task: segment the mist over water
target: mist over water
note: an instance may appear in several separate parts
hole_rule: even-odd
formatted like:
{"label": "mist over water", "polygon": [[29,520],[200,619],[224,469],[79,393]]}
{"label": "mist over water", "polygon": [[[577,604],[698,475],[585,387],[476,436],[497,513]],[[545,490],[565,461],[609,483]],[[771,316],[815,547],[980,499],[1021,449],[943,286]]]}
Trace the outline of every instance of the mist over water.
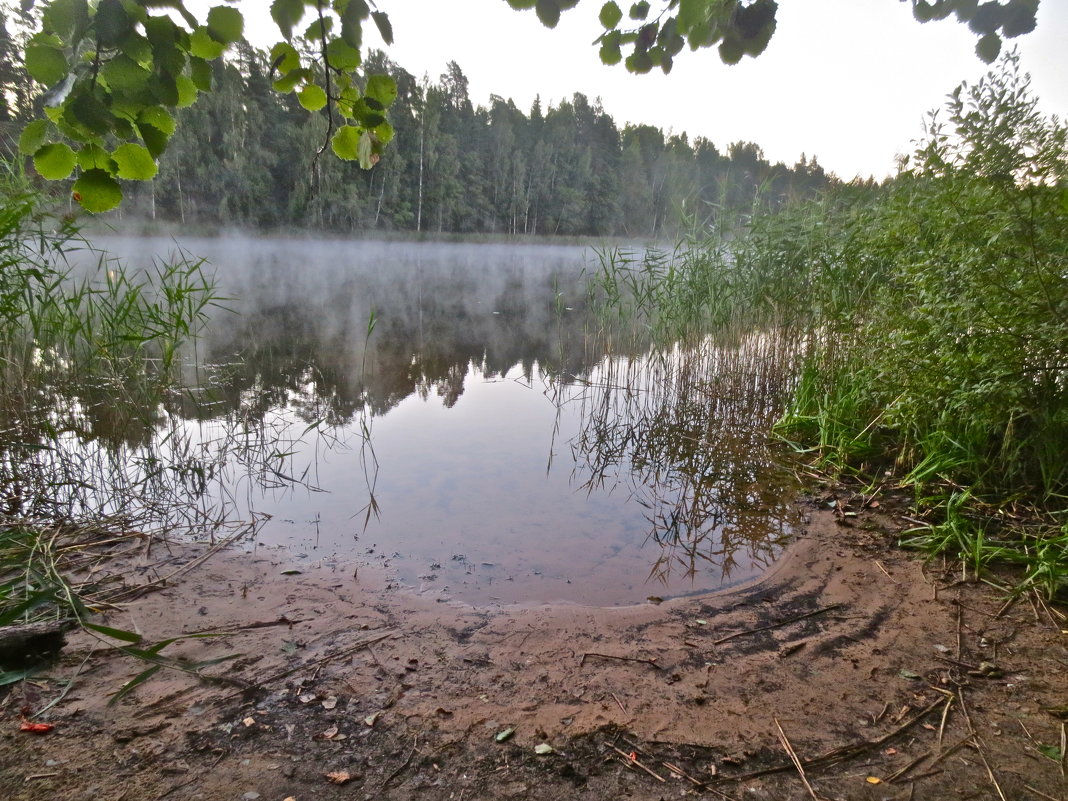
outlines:
{"label": "mist over water", "polygon": [[587,312],[584,273],[595,255],[576,246],[405,243],[269,238],[106,238],[95,242],[134,266],[182,250],[210,261],[230,311],[215,309],[186,379],[196,389],[177,411],[190,438],[211,440],[225,424],[285,453],[283,468],[259,483],[237,475],[221,490],[262,522],[255,539],[266,546],[282,547],[309,563],[326,558],[379,566],[402,585],[467,603],[564,601],[607,606],[720,588],[757,576],[779,554],[795,523],[791,482],[769,453],[765,431],[776,413],[776,383],[753,364],[769,347],[759,338],[727,348],[710,343],[658,353],[606,351]]}

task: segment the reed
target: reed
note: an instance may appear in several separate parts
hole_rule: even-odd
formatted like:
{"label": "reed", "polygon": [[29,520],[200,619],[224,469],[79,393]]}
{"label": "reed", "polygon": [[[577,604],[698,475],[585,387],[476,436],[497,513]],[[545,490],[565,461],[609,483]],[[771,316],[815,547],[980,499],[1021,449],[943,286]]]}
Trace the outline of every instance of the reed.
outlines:
{"label": "reed", "polygon": [[[993,562],[1021,564],[1022,583],[1039,585],[1050,596],[1064,587],[1063,525],[1068,505],[1068,236],[1068,154],[1065,125],[1039,113],[1015,54],[974,86],[963,84],[949,96],[944,123],[934,114],[916,152],[883,187],[851,186],[810,201],[782,205],[770,199],[710,241],[692,240],[669,254],[605,253],[596,286],[606,322],[614,316],[629,321],[632,330],[667,339],[712,330],[776,330],[796,347],[792,395],[776,427],[777,434],[826,466],[881,477],[888,471],[946,526],[908,540],[937,551],[951,551],[979,570]],[[1013,527],[1005,508],[1033,508],[1042,526]]]}

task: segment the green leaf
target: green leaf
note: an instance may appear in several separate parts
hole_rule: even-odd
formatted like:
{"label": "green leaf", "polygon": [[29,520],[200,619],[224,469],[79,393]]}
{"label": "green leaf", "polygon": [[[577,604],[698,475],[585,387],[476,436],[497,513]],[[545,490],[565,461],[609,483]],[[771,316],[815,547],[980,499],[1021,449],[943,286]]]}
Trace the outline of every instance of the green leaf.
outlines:
{"label": "green leaf", "polygon": [[976,52],[979,58],[985,63],[989,64],[994,62],[997,58],[1001,51],[1002,43],[1001,38],[995,33],[991,33],[982,37],[976,45]]}
{"label": "green leaf", "polygon": [[707,0],[680,0],[678,8],[677,24],[680,32],[687,33],[696,26],[706,23],[708,19],[708,5]]}
{"label": "green leaf", "polygon": [[199,92],[194,82],[188,77],[184,75],[178,75],[175,80],[178,93],[178,103],[176,104],[178,108],[186,108],[192,106],[195,102],[198,96]]}
{"label": "green leaf", "polygon": [[127,682],[115,693],[111,697],[108,702],[108,706],[113,705],[132,690],[149,679],[162,669],[162,665],[155,664],[143,671]]}
{"label": "green leaf", "polygon": [[149,88],[153,97],[154,97],[161,103],[169,107],[173,107],[177,105],[179,99],[178,86],[175,78],[172,74],[162,71],[151,76],[149,83]]}
{"label": "green leaf", "polygon": [[724,64],[733,65],[739,63],[745,52],[745,45],[736,35],[728,34],[720,43],[718,49],[721,60]]}
{"label": "green leaf", "polygon": [[555,28],[559,21],[561,11],[557,0],[537,0],[535,7],[536,13],[542,24],[549,28]]}
{"label": "green leaf", "polygon": [[[118,629],[98,624],[85,622],[83,626],[88,629],[125,642],[136,643],[141,642],[142,638],[139,634],[126,630]],[[109,176],[106,176],[114,185],[115,181]],[[76,183],[74,191],[79,191]],[[119,186],[115,184],[116,188]]]}
{"label": "green leaf", "polygon": [[168,135],[173,135],[176,129],[176,123],[174,118],[163,106],[154,106],[143,109],[138,116],[138,122],[148,123]]}
{"label": "green leaf", "polygon": [[225,44],[218,41],[211,36],[207,27],[200,26],[190,34],[190,44],[189,51],[192,55],[205,60],[210,61],[220,57],[225,50]]}
{"label": "green leaf", "polygon": [[394,41],[393,31],[391,23],[388,17],[384,12],[378,11],[371,12],[371,17],[375,24],[383,41],[387,45],[392,45]]}
{"label": "green leaf", "polygon": [[340,126],[331,141],[331,147],[334,153],[340,158],[347,161],[352,161],[358,158],[358,151],[362,129],[350,125]]}
{"label": "green leaf", "polygon": [[[91,169],[83,172],[72,188],[74,199],[86,210],[95,213],[105,212],[118,206],[122,199],[122,191],[120,186],[108,172],[102,169]],[[85,624],[88,628],[93,628],[93,624]]]}
{"label": "green leaf", "polygon": [[610,30],[615,28],[622,19],[623,15],[622,11],[614,1],[604,3],[599,14],[599,19],[603,27]]}
{"label": "green leaf", "polygon": [[67,39],[75,40],[79,38],[78,33],[85,30],[88,25],[88,5],[86,0],[52,0],[51,4],[45,7],[42,17],[42,25],[45,30],[53,31]]}
{"label": "green leaf", "polygon": [[362,60],[359,50],[351,47],[346,41],[340,38],[334,38],[328,42],[326,51],[328,60],[331,66],[337,69],[346,71],[357,68]]}
{"label": "green leaf", "polygon": [[82,148],[78,153],[78,165],[82,170],[95,169],[103,169],[109,172],[114,172],[115,168],[110,155],[103,147],[95,144],[91,144]]}
{"label": "green leaf", "polygon": [[281,93],[287,93],[293,90],[300,83],[313,79],[313,75],[310,70],[303,68],[294,70],[274,81],[272,85],[275,90]]}
{"label": "green leaf", "polygon": [[636,51],[626,58],[625,64],[628,71],[638,74],[643,74],[647,73],[652,69],[653,65],[652,59],[647,51]]}
{"label": "green leaf", "polygon": [[46,86],[52,86],[64,78],[68,72],[68,66],[66,58],[61,50],[56,46],[40,41],[30,41],[25,50],[25,66],[31,77],[38,82]]}
{"label": "green leaf", "polygon": [[644,0],[640,2],[634,3],[630,8],[629,13],[630,19],[638,21],[645,20],[648,16],[650,9],[650,4]]}
{"label": "green leaf", "polygon": [[301,106],[310,111],[317,111],[323,108],[327,103],[327,96],[325,91],[317,85],[313,84],[308,84],[302,88],[298,94],[298,100]]}
{"label": "green leaf", "polygon": [[80,126],[93,134],[103,135],[111,131],[114,121],[112,114],[101,98],[88,87],[78,93],[69,102],[63,117],[70,124]]}
{"label": "green leaf", "polygon": [[333,27],[333,17],[323,17],[322,20],[316,19],[308,26],[302,37],[309,40],[320,40],[329,34]]}
{"label": "green leaf", "polygon": [[622,59],[621,51],[618,43],[603,42],[599,51],[599,55],[602,62],[607,65],[614,65],[619,63]]}
{"label": "green leaf", "polygon": [[34,155],[33,159],[35,168],[40,175],[49,180],[59,180],[67,178],[71,173],[76,165],[76,157],[73,150],[67,145],[63,143],[44,144]]}
{"label": "green leaf", "polygon": [[[361,3],[356,0],[351,0],[341,14],[341,36],[348,45],[357,50],[361,48],[362,40]],[[362,8],[366,8],[365,3]]]}
{"label": "green leaf", "polygon": [[101,74],[109,87],[127,92],[146,89],[151,73],[134,60],[124,54],[120,54],[107,62],[101,70]]}
{"label": "green leaf", "polygon": [[365,92],[365,96],[379,102],[383,108],[387,108],[393,103],[397,96],[397,87],[395,81],[391,77],[384,75],[373,75],[368,78]]}
{"label": "green leaf", "polygon": [[383,144],[389,143],[394,137],[394,129],[388,122],[384,122],[379,125],[374,127],[373,132],[378,141]]}
{"label": "green leaf", "polygon": [[195,57],[190,59],[189,66],[191,79],[198,90],[205,92],[210,92],[212,88],[213,78],[213,73],[211,65],[207,61]]}
{"label": "green leaf", "polygon": [[126,38],[123,44],[122,50],[125,55],[142,65],[150,65],[154,57],[152,44],[148,38],[137,33],[133,33]]}
{"label": "green leaf", "polygon": [[304,0],[273,0],[270,11],[271,15],[282,34],[288,40],[292,38],[292,31],[304,16],[305,8]]}
{"label": "green leaf", "polygon": [[209,10],[207,18],[207,28],[212,37],[218,41],[228,44],[238,41],[242,38],[244,21],[241,12],[231,7],[223,6],[215,6]]}
{"label": "green leaf", "polygon": [[132,29],[133,23],[120,0],[100,0],[94,19],[94,23],[99,43],[104,47],[109,48],[118,46]]}
{"label": "green leaf", "polygon": [[133,143],[126,143],[116,148],[112,155],[117,165],[117,177],[127,180],[150,180],[158,173],[158,166],[147,148],[141,145]]}
{"label": "green leaf", "polygon": [[271,64],[272,69],[284,75],[300,66],[300,58],[295,48],[291,45],[285,42],[280,42],[274,46],[270,52]]}
{"label": "green leaf", "polygon": [[7,671],[0,671],[0,686],[4,686],[22,681],[27,678],[35,674],[41,670],[41,666],[38,665],[33,667],[21,670]]}
{"label": "green leaf", "polygon": [[47,138],[49,122],[46,120],[36,120],[26,125],[20,136],[18,146],[19,152],[24,155],[34,155],[45,143]]}
{"label": "green leaf", "polygon": [[166,150],[170,137],[167,133],[161,130],[150,123],[144,122],[138,122],[136,127],[145,146],[153,158],[158,158]]}
{"label": "green leaf", "polygon": [[371,169],[377,161],[377,157],[374,156],[374,144],[371,136],[369,132],[365,130],[360,136],[357,148],[358,158],[359,163],[362,169]]}

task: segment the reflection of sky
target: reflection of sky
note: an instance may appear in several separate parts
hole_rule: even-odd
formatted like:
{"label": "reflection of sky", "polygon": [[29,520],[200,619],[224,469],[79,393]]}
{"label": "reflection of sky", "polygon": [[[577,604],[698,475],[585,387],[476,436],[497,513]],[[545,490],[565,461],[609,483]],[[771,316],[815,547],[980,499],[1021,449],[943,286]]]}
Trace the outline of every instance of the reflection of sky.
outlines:
{"label": "reflection of sky", "polygon": [[[580,248],[218,239],[186,242],[187,250],[209,257],[240,315],[217,314],[198,352],[226,368],[199,372],[202,383],[213,384],[210,410],[181,407],[193,440],[217,439],[245,429],[270,451],[291,452],[283,465],[232,450],[222,490],[237,507],[268,517],[257,538],[308,559],[336,555],[383,565],[403,583],[472,603],[567,601],[596,604],[636,603],[644,598],[715,589],[759,574],[790,527],[789,491],[762,448],[753,448],[754,428],[768,421],[748,373],[733,375],[733,389],[716,398],[697,385],[731,356],[712,348],[710,361],[675,352],[664,362],[640,357],[603,359],[587,337],[582,313],[556,311],[562,305],[581,307],[583,254]],[[127,256],[174,248],[164,241],[124,239],[106,244]],[[589,383],[560,384],[561,372],[585,377]],[[683,524],[656,531],[668,517],[678,514]],[[623,395],[604,389],[615,383],[638,391]],[[363,445],[363,424],[370,427],[373,452]],[[377,323],[369,338],[366,322],[373,308]],[[696,403],[714,423],[688,412]],[[734,554],[717,553],[726,541],[734,542]],[[373,494],[378,515],[365,514]],[[686,575],[686,558],[695,564],[694,576]],[[303,479],[296,487],[279,476]]]}

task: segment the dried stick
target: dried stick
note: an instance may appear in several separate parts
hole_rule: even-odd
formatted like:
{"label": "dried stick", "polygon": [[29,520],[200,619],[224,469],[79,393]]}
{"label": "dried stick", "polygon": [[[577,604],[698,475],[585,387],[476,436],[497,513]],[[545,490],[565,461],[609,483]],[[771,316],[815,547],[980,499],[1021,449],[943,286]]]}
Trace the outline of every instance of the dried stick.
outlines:
{"label": "dried stick", "polygon": [[718,639],[712,642],[713,646],[718,645],[738,637],[782,627],[798,621],[818,615],[842,606],[839,602],[820,609],[784,620],[776,623],[752,629],[736,632]]}
{"label": "dried stick", "polygon": [[667,782],[664,778],[659,775],[630,755],[619,749],[615,746],[605,741],[603,744],[614,751],[625,760],[626,764],[637,766],[661,782]]}
{"label": "dried stick", "polygon": [[1025,783],[1025,788],[1029,791],[1040,797],[1040,798],[1047,799],[1047,801],[1060,801],[1060,800],[1040,791],[1037,789]]}
{"label": "dried stick", "polygon": [[[855,743],[837,748],[817,757],[801,762],[807,768],[826,766],[880,746],[911,727],[921,720],[941,703],[941,699],[937,699],[914,716],[886,734],[873,740]],[[786,764],[734,776],[722,776],[709,780],[716,783],[745,781],[780,772],[790,770],[794,765]]]}
{"label": "dried stick", "polygon": [[813,801],[820,801],[808,780],[801,762],[785,734],[777,718],[774,721],[780,741],[794,765],[805,787]]}
{"label": "dried stick", "polygon": [[336,652],[327,656],[272,675],[260,681],[252,683],[243,689],[222,698],[220,702],[225,701],[239,694],[264,687],[268,684],[291,675],[305,669],[321,666],[336,659],[349,655],[391,636],[396,633],[396,629],[388,629],[382,633]]}
{"label": "dried stick", "polygon": [[619,656],[590,652],[585,652],[580,660],[580,666],[584,665],[585,662],[588,657],[597,657],[605,659],[643,663],[651,665],[658,670],[664,669],[652,659]]}
{"label": "dried stick", "polygon": [[893,578],[878,560],[875,560],[874,563],[894,584],[899,584],[901,583],[894,579]]}

